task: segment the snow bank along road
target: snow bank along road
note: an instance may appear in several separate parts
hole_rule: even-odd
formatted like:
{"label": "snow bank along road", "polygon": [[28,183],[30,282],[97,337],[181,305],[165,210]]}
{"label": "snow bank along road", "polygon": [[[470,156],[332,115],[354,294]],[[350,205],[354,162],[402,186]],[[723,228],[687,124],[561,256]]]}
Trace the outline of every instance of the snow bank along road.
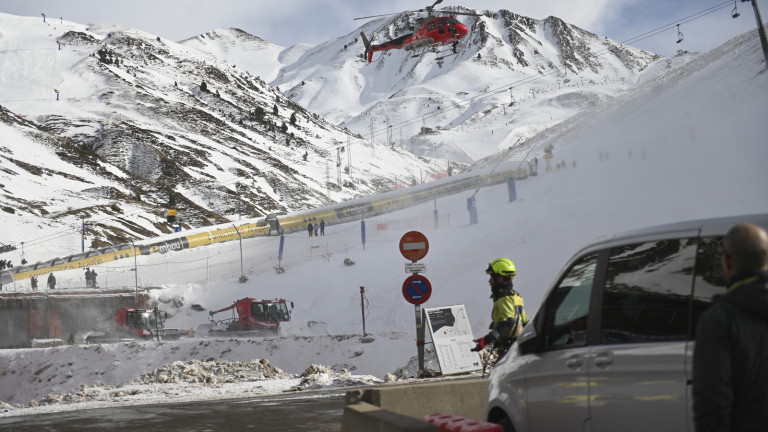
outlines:
{"label": "snow bank along road", "polygon": [[[129,342],[100,345],[77,345],[38,349],[0,350],[0,379],[4,384],[0,391],[0,417],[44,413],[111,406],[242,398],[297,391],[345,388],[405,379],[416,375],[414,358],[406,365],[399,364],[387,352],[416,353],[412,339],[394,335],[378,335],[373,343],[362,343],[357,335],[277,338],[188,338],[167,342]],[[358,368],[383,376],[383,380],[371,375],[354,375]],[[328,365],[312,364],[317,357],[333,363]],[[430,352],[425,365],[434,367],[434,355]]]}

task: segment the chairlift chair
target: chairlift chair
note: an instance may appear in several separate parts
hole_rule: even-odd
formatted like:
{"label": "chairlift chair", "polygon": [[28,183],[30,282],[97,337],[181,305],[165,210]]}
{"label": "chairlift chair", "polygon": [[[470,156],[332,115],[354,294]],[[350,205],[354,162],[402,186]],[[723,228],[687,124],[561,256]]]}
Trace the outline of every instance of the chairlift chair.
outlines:
{"label": "chairlift chair", "polygon": [[683,33],[680,32],[680,24],[677,24],[678,32],[678,39],[676,42],[676,43],[680,43],[684,40],[684,36]]}
{"label": "chairlift chair", "polygon": [[734,0],[734,7],[731,14],[734,19],[741,15],[740,14],[737,10],[737,0]]}

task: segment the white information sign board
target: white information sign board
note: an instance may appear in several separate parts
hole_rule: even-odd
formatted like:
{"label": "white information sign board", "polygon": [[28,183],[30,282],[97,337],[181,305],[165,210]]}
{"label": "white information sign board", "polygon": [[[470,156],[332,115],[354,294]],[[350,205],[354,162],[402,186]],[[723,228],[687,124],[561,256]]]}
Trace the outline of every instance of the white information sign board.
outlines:
{"label": "white information sign board", "polygon": [[405,272],[408,273],[425,273],[427,269],[426,264],[424,263],[418,262],[414,262],[416,263],[405,263]]}
{"label": "white information sign board", "polygon": [[443,375],[447,375],[472,372],[482,369],[479,353],[471,351],[475,345],[464,304],[447,306],[427,308],[423,309],[424,320],[427,324],[427,329],[433,342],[438,361]]}

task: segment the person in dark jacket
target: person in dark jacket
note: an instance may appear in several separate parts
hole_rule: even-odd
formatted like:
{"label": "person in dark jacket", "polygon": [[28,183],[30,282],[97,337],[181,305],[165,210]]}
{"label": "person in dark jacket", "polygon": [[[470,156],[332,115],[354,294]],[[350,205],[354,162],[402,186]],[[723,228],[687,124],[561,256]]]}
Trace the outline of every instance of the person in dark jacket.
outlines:
{"label": "person in dark jacket", "polygon": [[725,431],[768,431],[768,234],[761,228],[753,224],[743,223],[733,227],[725,237],[721,246],[721,261],[728,284],[727,293],[715,299],[712,305],[700,318],[697,326],[694,355],[693,382],[694,423],[696,432]]}
{"label": "person in dark jacket", "polygon": [[310,221],[310,223],[308,223],[307,228],[309,236],[310,237],[312,237],[313,231],[313,225]]}

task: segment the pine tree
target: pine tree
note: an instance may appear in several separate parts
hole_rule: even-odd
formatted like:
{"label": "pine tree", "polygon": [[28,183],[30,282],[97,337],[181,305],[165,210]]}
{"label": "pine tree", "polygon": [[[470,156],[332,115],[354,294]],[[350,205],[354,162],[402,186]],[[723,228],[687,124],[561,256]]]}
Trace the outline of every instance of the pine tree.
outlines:
{"label": "pine tree", "polygon": [[208,90],[207,84],[204,80],[200,85],[200,90],[203,92],[207,92]]}
{"label": "pine tree", "polygon": [[258,106],[254,109],[253,116],[254,120],[261,122],[263,122],[265,114],[263,107],[259,106]]}
{"label": "pine tree", "polygon": [[292,113],[289,120],[291,125],[296,125],[297,119],[295,111],[294,113]]}

